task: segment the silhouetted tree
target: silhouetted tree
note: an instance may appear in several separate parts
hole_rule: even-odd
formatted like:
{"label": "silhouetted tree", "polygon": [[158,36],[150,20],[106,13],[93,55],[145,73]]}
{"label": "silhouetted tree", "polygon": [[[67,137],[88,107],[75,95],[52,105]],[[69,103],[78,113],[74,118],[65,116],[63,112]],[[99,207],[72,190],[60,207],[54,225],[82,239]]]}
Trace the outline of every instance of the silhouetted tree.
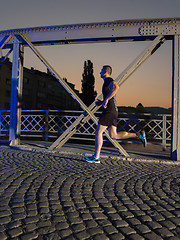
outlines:
{"label": "silhouetted tree", "polygon": [[97,93],[94,89],[95,85],[95,79],[93,73],[93,63],[89,60],[88,60],[84,62],[84,71],[82,75],[82,78],[84,78],[80,81],[82,82],[82,86],[81,88],[82,92],[81,96],[84,103],[88,106],[94,101],[97,95]]}

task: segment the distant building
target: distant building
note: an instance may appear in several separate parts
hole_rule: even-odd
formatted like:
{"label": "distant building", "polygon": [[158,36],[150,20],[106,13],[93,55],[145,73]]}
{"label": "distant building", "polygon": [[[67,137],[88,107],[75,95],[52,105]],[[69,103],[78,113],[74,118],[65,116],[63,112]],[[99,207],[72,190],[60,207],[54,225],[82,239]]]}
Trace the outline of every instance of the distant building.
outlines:
{"label": "distant building", "polygon": [[[79,110],[79,105],[69,94],[48,70],[47,73],[36,70],[32,68],[30,69],[23,67],[23,84],[22,105],[22,109],[29,109],[34,110],[38,109],[63,110]],[[0,110],[6,110],[10,109],[11,84],[12,64],[7,58],[1,65],[0,68]],[[75,85],[68,82],[65,78],[65,80],[71,88],[79,97],[79,91],[75,89]]]}

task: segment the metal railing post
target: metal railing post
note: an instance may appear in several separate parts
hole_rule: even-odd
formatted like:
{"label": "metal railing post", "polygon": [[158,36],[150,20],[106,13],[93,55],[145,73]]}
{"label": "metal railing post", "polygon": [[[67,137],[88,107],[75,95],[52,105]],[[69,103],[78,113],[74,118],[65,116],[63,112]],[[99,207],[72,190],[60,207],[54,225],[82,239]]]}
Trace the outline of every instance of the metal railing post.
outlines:
{"label": "metal railing post", "polygon": [[162,150],[165,151],[166,151],[166,124],[167,116],[165,115],[161,116],[164,118],[162,119],[163,121],[162,137]]}
{"label": "metal railing post", "polygon": [[48,127],[49,121],[48,123],[49,119],[49,110],[45,110],[44,119],[44,126],[45,124],[44,133],[44,140],[47,141],[48,141]]}
{"label": "metal railing post", "polygon": [[0,137],[1,135],[1,127],[2,123],[1,118],[1,113],[2,111],[0,109]]}

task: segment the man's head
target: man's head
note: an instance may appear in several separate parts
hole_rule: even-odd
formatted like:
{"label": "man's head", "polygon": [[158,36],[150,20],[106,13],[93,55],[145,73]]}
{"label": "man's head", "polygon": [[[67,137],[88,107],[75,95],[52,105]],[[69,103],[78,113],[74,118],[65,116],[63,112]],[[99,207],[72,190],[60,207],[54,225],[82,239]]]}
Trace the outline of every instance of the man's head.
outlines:
{"label": "man's head", "polygon": [[104,65],[100,73],[102,79],[103,77],[103,79],[111,75],[112,73],[112,67],[108,65]]}

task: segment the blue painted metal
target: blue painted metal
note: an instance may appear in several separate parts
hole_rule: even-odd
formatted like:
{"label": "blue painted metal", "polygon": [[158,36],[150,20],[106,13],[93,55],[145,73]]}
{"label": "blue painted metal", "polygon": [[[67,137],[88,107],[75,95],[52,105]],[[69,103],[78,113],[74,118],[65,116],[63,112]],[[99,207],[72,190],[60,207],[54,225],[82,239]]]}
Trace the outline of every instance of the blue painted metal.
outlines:
{"label": "blue painted metal", "polygon": [[10,35],[6,35],[1,39],[0,43],[0,47],[2,47],[4,43],[5,43],[9,36]]}
{"label": "blue painted metal", "polygon": [[10,44],[10,49],[8,53],[8,54],[7,53],[5,57],[4,57],[2,52],[2,48],[3,50],[4,46],[6,46],[6,45],[9,41],[10,40],[12,39],[12,36],[7,35],[1,39],[0,43],[0,47],[1,61],[0,60],[1,63],[6,59],[7,55],[9,55],[9,54],[12,50],[11,51],[12,47]]}
{"label": "blue painted metal", "polygon": [[6,60],[13,50],[13,47],[11,47],[7,54],[4,56],[2,56],[2,58],[0,62],[0,66],[1,64],[2,63]]}
{"label": "blue painted metal", "polygon": [[19,59],[20,54],[19,47],[19,41],[15,38],[14,37],[13,50],[13,54],[12,71],[11,90],[11,99],[10,110],[11,108],[10,115],[10,120],[9,139],[9,144],[11,145],[15,145],[15,142],[17,138],[16,132],[17,130],[17,111],[18,95],[18,91],[19,73]]}

